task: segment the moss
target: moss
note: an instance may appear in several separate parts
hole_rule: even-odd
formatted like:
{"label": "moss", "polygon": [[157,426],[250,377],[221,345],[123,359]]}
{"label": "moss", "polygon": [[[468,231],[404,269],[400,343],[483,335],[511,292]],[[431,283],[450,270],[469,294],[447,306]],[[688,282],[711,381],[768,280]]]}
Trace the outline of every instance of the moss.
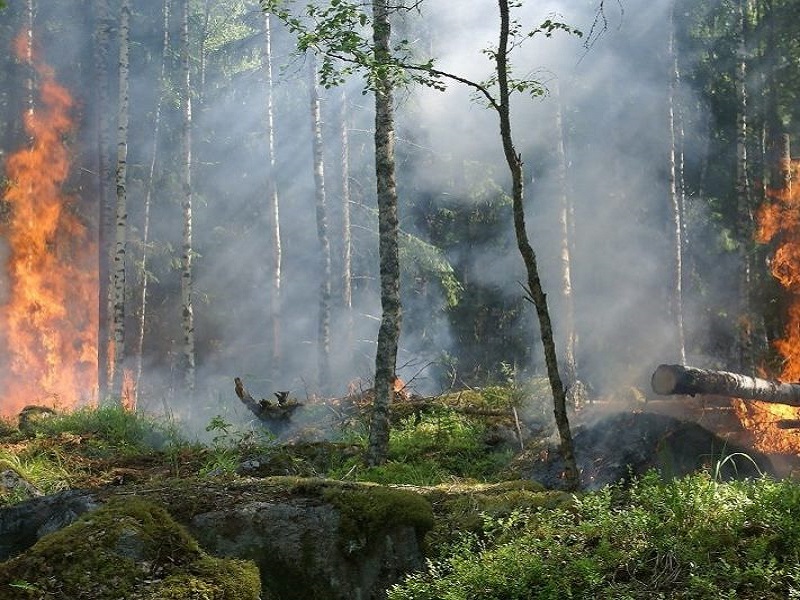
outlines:
{"label": "moss", "polygon": [[322,494],[323,499],[336,507],[340,514],[340,542],[345,550],[350,551],[356,550],[365,545],[365,536],[370,535],[374,536],[400,526],[410,526],[415,528],[419,541],[434,526],[434,517],[430,503],[417,493],[376,485],[362,485],[355,487],[342,485],[324,486]]}
{"label": "moss", "polygon": [[187,567],[184,572],[169,576],[156,585],[147,597],[148,600],[258,600],[261,596],[260,574],[258,568],[251,562],[232,559],[220,559],[208,557],[202,557]]}
{"label": "moss", "polygon": [[[223,561],[213,570],[212,563],[217,561],[206,556],[193,539],[164,509],[150,502],[130,497],[115,499],[69,526],[45,537],[23,554],[0,565],[0,592],[0,600],[20,600],[46,598],[90,598],[97,600],[148,598],[162,598],[151,594],[153,582],[164,584],[173,577],[192,582],[194,590],[214,590],[214,594],[173,596],[167,598],[195,598],[199,600],[257,599],[259,592],[246,582],[259,579],[254,567],[238,567],[231,561]],[[237,588],[226,582],[229,574],[235,577],[237,569],[245,576],[241,584],[246,588]],[[235,595],[231,589],[253,593]]]}

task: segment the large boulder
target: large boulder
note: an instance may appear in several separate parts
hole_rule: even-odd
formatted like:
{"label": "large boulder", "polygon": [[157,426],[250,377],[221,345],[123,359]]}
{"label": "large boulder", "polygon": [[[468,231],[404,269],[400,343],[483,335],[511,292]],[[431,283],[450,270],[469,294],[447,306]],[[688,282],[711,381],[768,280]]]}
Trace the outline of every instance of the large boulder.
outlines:
{"label": "large boulder", "polygon": [[108,600],[187,600],[201,598],[213,598],[217,600],[260,600],[261,587],[257,568],[251,562],[209,557],[183,528],[175,522],[165,510],[156,504],[131,497],[116,498],[64,528],[46,536],[20,555],[0,564],[0,600],[19,600],[49,598]]}
{"label": "large boulder", "polygon": [[[357,484],[318,479],[277,477],[234,481],[191,479],[165,481],[156,486],[132,486],[112,487],[86,492],[66,492],[0,509],[0,560],[24,553],[1,566],[7,570],[10,563],[19,580],[26,581],[30,571],[19,571],[21,564],[45,564],[50,558],[31,561],[30,552],[41,555],[41,548],[68,547],[70,537],[76,537],[76,547],[94,533],[87,533],[85,520],[68,527],[81,514],[94,523],[101,507],[138,497],[168,510],[168,517],[183,525],[204,551],[215,556],[250,561],[258,567],[265,598],[272,600],[336,599],[369,600],[385,598],[386,589],[405,574],[424,567],[423,538],[434,522],[430,502],[415,492],[371,484]],[[121,544],[136,551],[147,547],[137,534],[116,534],[109,557],[118,556]],[[49,573],[58,580],[65,576],[60,570],[70,568],[69,561],[53,560]],[[168,528],[147,534],[154,538],[173,535]],[[181,574],[169,574],[173,581]],[[141,555],[144,562],[155,560]],[[67,596],[105,598],[99,596]]]}
{"label": "large boulder", "polygon": [[422,536],[434,525],[430,503],[416,493],[374,485],[359,485],[317,480],[297,481],[291,498],[253,498],[222,509],[199,513],[187,525],[203,546],[215,555],[246,558],[254,561],[261,569],[263,587],[275,598],[299,600],[324,598],[328,600],[367,600],[384,598],[386,589],[405,574],[423,568]]}

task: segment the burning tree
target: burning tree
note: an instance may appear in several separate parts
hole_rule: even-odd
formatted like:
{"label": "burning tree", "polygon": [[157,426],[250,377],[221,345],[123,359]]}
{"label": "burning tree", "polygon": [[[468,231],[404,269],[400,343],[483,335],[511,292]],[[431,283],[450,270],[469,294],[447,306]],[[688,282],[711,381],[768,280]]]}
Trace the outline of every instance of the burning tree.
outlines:
{"label": "burning tree", "polygon": [[93,268],[97,251],[85,227],[71,209],[70,198],[61,191],[69,173],[69,153],[64,141],[74,128],[70,113],[73,101],[68,91],[56,82],[53,71],[29,50],[27,34],[18,36],[15,48],[18,59],[29,64],[37,75],[39,99],[25,111],[23,124],[30,143],[8,158],[6,169],[9,184],[3,195],[9,216],[2,226],[2,235],[8,247],[5,267],[8,291],[0,311],[0,334],[4,345],[2,371],[3,396],[0,413],[14,413],[27,404],[45,402],[72,406],[82,397],[93,395],[97,384],[97,323],[96,304],[86,300],[97,297],[98,280]]}
{"label": "burning tree", "polygon": [[[783,339],[775,341],[775,347],[783,358],[782,379],[788,381],[800,381],[800,187],[787,185],[781,188],[770,190],[771,202],[765,203],[757,213],[757,223],[756,240],[761,243],[775,242],[775,250],[770,262],[771,273],[785,289],[790,299]],[[792,173],[798,173],[798,163],[794,163],[791,169]]]}

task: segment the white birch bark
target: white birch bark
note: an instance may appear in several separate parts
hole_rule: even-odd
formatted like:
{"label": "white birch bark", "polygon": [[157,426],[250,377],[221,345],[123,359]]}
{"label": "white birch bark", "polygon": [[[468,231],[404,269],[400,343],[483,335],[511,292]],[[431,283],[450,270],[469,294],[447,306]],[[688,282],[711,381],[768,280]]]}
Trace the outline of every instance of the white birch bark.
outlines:
{"label": "white birch bark", "polygon": [[313,54],[309,54],[309,80],[311,107],[313,158],[313,167],[315,187],[315,198],[317,233],[320,246],[320,257],[321,271],[318,324],[317,352],[318,356],[318,384],[322,391],[330,385],[330,346],[331,278],[332,274],[330,241],[328,235],[327,213],[321,111],[321,106],[317,76],[316,63]]}
{"label": "white birch bark", "polygon": [[683,298],[682,294],[683,282],[683,243],[682,204],[679,196],[677,146],[675,110],[675,98],[678,80],[678,60],[674,45],[674,3],[673,1],[668,38],[668,56],[670,63],[668,100],[668,125],[670,137],[669,156],[669,194],[670,234],[672,250],[672,262],[671,292],[669,296],[669,310],[674,330],[676,355],[680,364],[686,364],[686,357],[683,318]]}
{"label": "white birch bark", "polygon": [[119,94],[117,136],[116,187],[115,238],[113,255],[112,274],[113,305],[112,320],[113,342],[113,359],[112,368],[109,374],[109,387],[112,391],[112,396],[115,402],[121,402],[123,367],[125,360],[125,303],[127,212],[127,172],[129,101],[129,36],[130,8],[128,0],[122,0],[120,9],[119,30]]}
{"label": "white birch bark", "polygon": [[267,272],[268,282],[267,313],[271,354],[268,368],[272,379],[276,378],[280,370],[281,362],[281,341],[280,326],[281,304],[282,249],[279,194],[277,182],[274,115],[274,91],[271,34],[271,20],[270,13],[266,12],[265,19],[264,64],[266,71],[266,117],[265,124],[267,143],[267,179],[268,191],[266,216],[267,220],[266,234],[268,241]]}
{"label": "white birch bark", "polygon": [[353,347],[352,281],[352,239],[350,205],[351,200],[350,183],[350,170],[349,166],[350,158],[349,135],[347,101],[347,93],[343,87],[341,95],[340,114],[340,133],[341,153],[340,158],[342,229],[343,243],[342,247],[341,298],[343,310],[345,311],[346,347],[349,352]]}
{"label": "white birch bark", "polygon": [[181,37],[180,44],[181,84],[180,88],[182,120],[182,151],[183,155],[181,172],[182,188],[183,234],[181,284],[181,319],[183,334],[182,352],[183,356],[183,377],[184,391],[190,394],[194,391],[196,381],[195,364],[195,345],[193,307],[193,199],[191,171],[192,167],[192,116],[191,83],[189,51],[189,0],[181,0]]}

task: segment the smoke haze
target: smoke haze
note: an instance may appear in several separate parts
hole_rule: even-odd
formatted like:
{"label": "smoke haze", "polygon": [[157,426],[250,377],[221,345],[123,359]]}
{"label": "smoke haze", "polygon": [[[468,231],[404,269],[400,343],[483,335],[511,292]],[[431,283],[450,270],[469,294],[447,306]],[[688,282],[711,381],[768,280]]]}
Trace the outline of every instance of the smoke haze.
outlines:
{"label": "smoke haze", "polygon": [[[263,22],[255,3],[243,2],[230,14],[220,7],[211,9],[204,86],[194,100],[196,287],[195,313],[198,341],[199,405],[186,406],[175,391],[181,335],[177,301],[181,223],[180,190],[175,169],[180,150],[176,90],[165,87],[164,128],[159,144],[148,261],[156,281],[151,290],[152,315],[145,340],[147,382],[143,398],[149,409],[160,410],[165,402],[181,418],[220,412],[246,422],[249,418],[233,394],[233,376],[242,376],[254,396],[271,398],[275,390],[290,390],[299,400],[320,391],[343,396],[350,381],[361,377],[369,387],[380,315],[372,147],[372,97],[361,93],[362,83],[357,77],[347,84],[354,248],[354,315],[351,327],[335,302],[332,347],[333,382],[316,381],[316,341],[320,265],[315,223],[309,97],[304,59],[293,54],[293,38],[273,20],[275,128],[284,262],[281,317],[281,366],[267,364],[266,279],[265,76],[259,64],[263,50]],[[515,142],[525,162],[528,228],[539,259],[558,336],[562,333],[564,307],[560,299],[558,200],[555,111],[560,102],[566,131],[568,194],[575,207],[575,230],[572,278],[576,305],[579,373],[601,393],[626,385],[643,385],[656,363],[677,360],[666,308],[671,279],[666,227],[669,205],[667,111],[670,60],[667,51],[670,1],[634,1],[606,4],[607,29],[600,35],[596,2],[524,3],[517,16],[527,30],[552,17],[595,36],[592,41],[556,31],[552,37],[536,36],[512,54],[515,77],[539,79],[551,93],[542,98],[515,97],[512,107]],[[418,197],[430,207],[473,207],[475,185],[510,191],[495,113],[473,99],[472,90],[450,83],[445,93],[417,87],[398,91],[397,124],[401,227],[427,241],[417,219]],[[153,117],[160,90],[160,2],[146,2],[132,20],[130,174],[131,270],[141,255],[142,201],[152,148]],[[418,42],[419,55],[436,57],[437,67],[481,83],[491,74],[491,62],[481,51],[496,44],[499,19],[495,2],[429,3],[397,28],[423,31]],[[441,356],[459,354],[441,289],[412,270],[404,279],[405,318],[398,372],[422,393],[434,393],[453,378]],[[89,161],[95,132],[91,113],[89,15],[51,7],[39,15],[40,20],[62,19],[57,34],[41,34],[44,54],[86,108],[76,141],[77,169],[97,170]],[[510,306],[520,302],[525,277],[509,221],[500,228],[501,239],[446,255],[471,281],[505,295]],[[334,263],[334,298],[342,290],[337,274],[342,246],[338,142],[340,89],[323,92],[327,198]],[[498,356],[494,368],[502,361],[525,360],[519,368],[535,373],[543,362],[533,308],[525,304],[514,326],[528,338],[519,356]],[[702,126],[709,118],[685,79],[677,93],[697,111],[687,117],[687,171],[703,160]],[[240,52],[234,53],[220,32],[233,19],[241,20]],[[699,314],[687,316],[687,331],[705,329]],[[131,304],[129,332],[133,339],[136,306]],[[689,289],[687,307],[697,303]],[[346,332],[354,346],[342,344]],[[172,23],[173,52],[177,29]],[[81,194],[93,194],[87,183]]]}

